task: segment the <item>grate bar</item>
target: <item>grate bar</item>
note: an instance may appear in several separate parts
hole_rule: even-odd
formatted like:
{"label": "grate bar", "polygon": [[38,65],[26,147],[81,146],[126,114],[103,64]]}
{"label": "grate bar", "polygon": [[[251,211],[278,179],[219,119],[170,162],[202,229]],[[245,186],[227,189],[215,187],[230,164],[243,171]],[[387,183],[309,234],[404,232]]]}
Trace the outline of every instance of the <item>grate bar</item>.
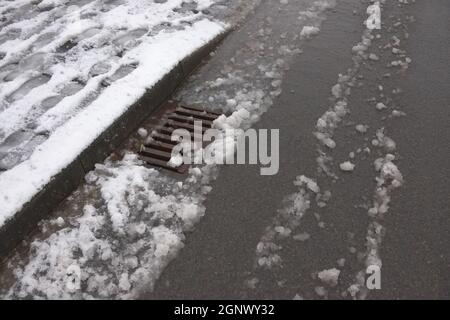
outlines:
{"label": "grate bar", "polygon": [[171,159],[171,152],[164,151],[149,147],[143,147],[145,146],[141,147],[140,154],[141,154],[148,157],[153,157],[157,159],[168,161]]}
{"label": "grate bar", "polygon": [[218,118],[221,114],[193,107],[181,106],[172,101],[170,101],[162,107],[153,118],[159,122],[155,124],[153,131],[150,136],[150,140],[142,145],[138,154],[140,159],[144,161],[149,165],[162,168],[179,173],[186,173],[190,165],[183,164],[178,167],[174,167],[168,164],[171,158],[173,148],[177,145],[177,141],[171,141],[172,132],[176,129],[187,129],[191,134],[192,141],[196,138],[193,134],[195,130],[194,125],[195,121],[202,121],[202,133],[212,127],[214,120]]}

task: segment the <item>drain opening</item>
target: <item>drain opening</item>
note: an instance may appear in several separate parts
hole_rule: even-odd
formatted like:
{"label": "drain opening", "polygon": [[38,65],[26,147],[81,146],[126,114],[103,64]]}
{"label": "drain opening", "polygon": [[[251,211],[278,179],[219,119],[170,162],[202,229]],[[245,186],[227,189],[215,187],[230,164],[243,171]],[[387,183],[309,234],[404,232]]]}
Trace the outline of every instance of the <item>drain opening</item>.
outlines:
{"label": "drain opening", "polygon": [[171,158],[173,148],[179,143],[176,141],[172,141],[171,136],[174,130],[179,129],[187,129],[191,134],[191,138],[194,139],[194,121],[202,121],[202,132],[204,132],[212,127],[213,121],[222,114],[206,110],[180,105],[173,101],[169,101],[152,117],[155,121],[155,125],[151,134],[148,142],[142,144],[138,153],[140,159],[144,161],[149,165],[166,169],[175,172],[183,174],[188,171],[190,165],[184,164],[177,166],[172,166],[169,162]]}

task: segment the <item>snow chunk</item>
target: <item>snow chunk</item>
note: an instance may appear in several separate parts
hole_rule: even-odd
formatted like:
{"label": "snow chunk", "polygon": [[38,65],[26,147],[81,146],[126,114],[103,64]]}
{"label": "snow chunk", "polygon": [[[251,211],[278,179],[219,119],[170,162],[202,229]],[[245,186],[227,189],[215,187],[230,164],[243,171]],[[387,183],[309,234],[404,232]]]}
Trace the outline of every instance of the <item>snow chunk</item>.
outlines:
{"label": "snow chunk", "polygon": [[183,163],[183,156],[179,153],[177,154],[172,156],[169,161],[168,164],[170,166],[174,168],[176,168],[182,165]]}
{"label": "snow chunk", "polygon": [[387,108],[387,107],[384,103],[380,102],[376,104],[376,109],[381,111],[382,110]]}
{"label": "snow chunk", "polygon": [[274,229],[276,232],[280,234],[280,236],[284,237],[288,237],[291,233],[291,230],[288,228],[286,228],[282,226],[276,226]]}
{"label": "snow chunk", "polygon": [[318,193],[320,190],[319,186],[317,184],[314,180],[303,175],[299,176],[298,176],[294,182],[294,185],[299,186],[307,185],[308,189],[315,193]]}
{"label": "snow chunk", "polygon": [[320,286],[316,287],[315,286],[315,291],[317,295],[323,297],[327,295],[327,291],[324,287]]}
{"label": "snow chunk", "polygon": [[324,270],[318,273],[318,276],[321,281],[333,287],[337,285],[339,277],[341,271],[335,268],[331,268],[333,269]]}
{"label": "snow chunk", "polygon": [[[53,131],[48,139],[33,154],[29,159],[0,175],[0,202],[2,209],[0,215],[0,226],[13,217],[16,212],[35,195],[57,174],[77,157],[88,146],[96,139],[103,130],[111,125],[135,102],[151,87],[155,84],[184,58],[224,31],[224,25],[204,19],[185,27],[180,31],[169,33],[162,32],[127,53],[126,59],[130,61],[139,61],[138,67],[122,79],[116,81],[106,88],[98,98],[76,115]],[[149,59],[148,52],[160,53]],[[52,128],[54,119],[49,119],[48,126]],[[67,141],[72,141],[68,145]]]}
{"label": "snow chunk", "polygon": [[366,133],[368,129],[368,126],[367,125],[359,124],[355,126],[355,128],[358,132],[362,133]]}
{"label": "snow chunk", "polygon": [[380,3],[381,2],[377,1],[374,4],[370,5],[367,9],[367,13],[369,16],[367,20],[365,22],[366,27],[370,30],[379,29],[381,29],[381,12]]}
{"label": "snow chunk", "polygon": [[146,138],[148,135],[148,131],[144,128],[139,128],[138,131],[138,135],[142,138]]}
{"label": "snow chunk", "polygon": [[354,170],[355,166],[354,164],[349,161],[347,161],[340,164],[340,169],[343,171],[350,172]]}
{"label": "snow chunk", "polygon": [[309,38],[313,36],[318,34],[320,31],[321,30],[317,27],[313,26],[304,26],[301,31],[300,36],[303,38]]}
{"label": "snow chunk", "polygon": [[293,236],[293,239],[299,241],[306,241],[310,239],[310,234],[305,232],[304,233],[300,233],[296,235]]}
{"label": "snow chunk", "polygon": [[378,61],[379,59],[379,57],[374,53],[370,53],[369,55],[369,59],[374,61]]}

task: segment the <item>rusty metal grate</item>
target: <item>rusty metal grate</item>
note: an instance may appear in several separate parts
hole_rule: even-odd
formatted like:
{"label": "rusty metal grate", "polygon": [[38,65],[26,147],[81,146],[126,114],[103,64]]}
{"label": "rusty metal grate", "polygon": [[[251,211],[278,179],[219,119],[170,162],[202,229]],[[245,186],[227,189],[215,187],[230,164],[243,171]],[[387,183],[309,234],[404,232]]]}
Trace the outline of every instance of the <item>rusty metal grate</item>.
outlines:
{"label": "rusty metal grate", "polygon": [[189,165],[183,164],[175,168],[167,163],[171,160],[171,154],[173,149],[178,143],[171,140],[171,135],[175,129],[185,129],[192,133],[191,137],[194,138],[194,121],[202,121],[202,132],[212,127],[213,121],[222,114],[196,108],[179,105],[173,101],[169,101],[152,116],[154,124],[153,129],[150,135],[150,139],[146,143],[142,144],[138,154],[140,159],[146,162],[147,164],[183,174],[187,172]]}

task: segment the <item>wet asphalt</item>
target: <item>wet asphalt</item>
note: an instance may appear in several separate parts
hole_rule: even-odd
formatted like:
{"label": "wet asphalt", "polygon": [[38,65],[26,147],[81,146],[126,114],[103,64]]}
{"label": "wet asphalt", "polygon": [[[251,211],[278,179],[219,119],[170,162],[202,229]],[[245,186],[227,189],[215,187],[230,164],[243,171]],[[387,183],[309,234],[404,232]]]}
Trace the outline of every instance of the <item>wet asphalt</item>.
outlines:
{"label": "wet asphalt", "polygon": [[[306,44],[302,54],[297,56],[283,79],[283,92],[253,128],[280,129],[280,172],[273,176],[260,176],[259,166],[241,165],[223,167],[205,204],[206,214],[186,240],[186,245],[177,258],[170,263],[151,292],[144,294],[141,298],[160,299],[201,299],[258,298],[290,299],[299,293],[303,298],[317,299],[314,289],[320,283],[310,274],[336,266],[336,259],[344,258],[348,261],[342,272],[338,288],[329,291],[329,298],[342,298],[341,293],[352,283],[354,275],[361,267],[361,259],[348,250],[354,246],[359,253],[364,253],[368,219],[365,209],[359,205],[370,201],[375,186],[374,179],[376,175],[372,163],[377,154],[356,160],[357,168],[352,174],[340,174],[338,182],[322,182],[332,191],[333,199],[321,213],[326,228],[319,227],[313,213],[304,216],[300,229],[311,234],[311,239],[304,243],[286,243],[284,250],[286,260],[282,270],[262,273],[255,271],[255,249],[266,227],[270,225],[285,196],[297,191],[292,182],[299,174],[316,175],[316,139],[312,134],[317,120],[329,107],[330,90],[340,73],[344,73],[352,64],[351,48],[361,39],[364,4],[358,1],[341,0],[334,11],[329,11],[319,35]],[[340,147],[333,151],[336,164],[347,159],[348,153],[358,147],[367,146],[376,129],[384,127],[397,144],[398,164],[405,178],[404,186],[394,193],[389,212],[383,223],[387,230],[381,247],[382,267],[382,289],[368,294],[372,299],[450,299],[450,246],[449,187],[450,167],[448,163],[450,139],[450,68],[449,64],[450,42],[450,2],[442,0],[419,0],[413,5],[399,8],[394,4],[387,5],[393,14],[414,16],[416,21],[408,25],[409,38],[401,45],[413,62],[405,73],[384,81],[381,75],[386,72],[384,64],[393,58],[383,54],[380,62],[364,66],[361,71],[365,85],[354,90],[350,98],[351,115],[336,133],[336,141]],[[401,88],[403,93],[393,98],[395,105],[407,114],[395,120],[383,116],[366,102],[380,83],[387,88]],[[365,139],[350,129],[360,122],[371,126]],[[257,289],[249,289],[244,282],[255,275],[261,282]],[[216,54],[228,51],[233,41],[228,38]],[[388,39],[396,31],[388,30],[379,42]],[[229,37],[240,37],[239,31]]]}

